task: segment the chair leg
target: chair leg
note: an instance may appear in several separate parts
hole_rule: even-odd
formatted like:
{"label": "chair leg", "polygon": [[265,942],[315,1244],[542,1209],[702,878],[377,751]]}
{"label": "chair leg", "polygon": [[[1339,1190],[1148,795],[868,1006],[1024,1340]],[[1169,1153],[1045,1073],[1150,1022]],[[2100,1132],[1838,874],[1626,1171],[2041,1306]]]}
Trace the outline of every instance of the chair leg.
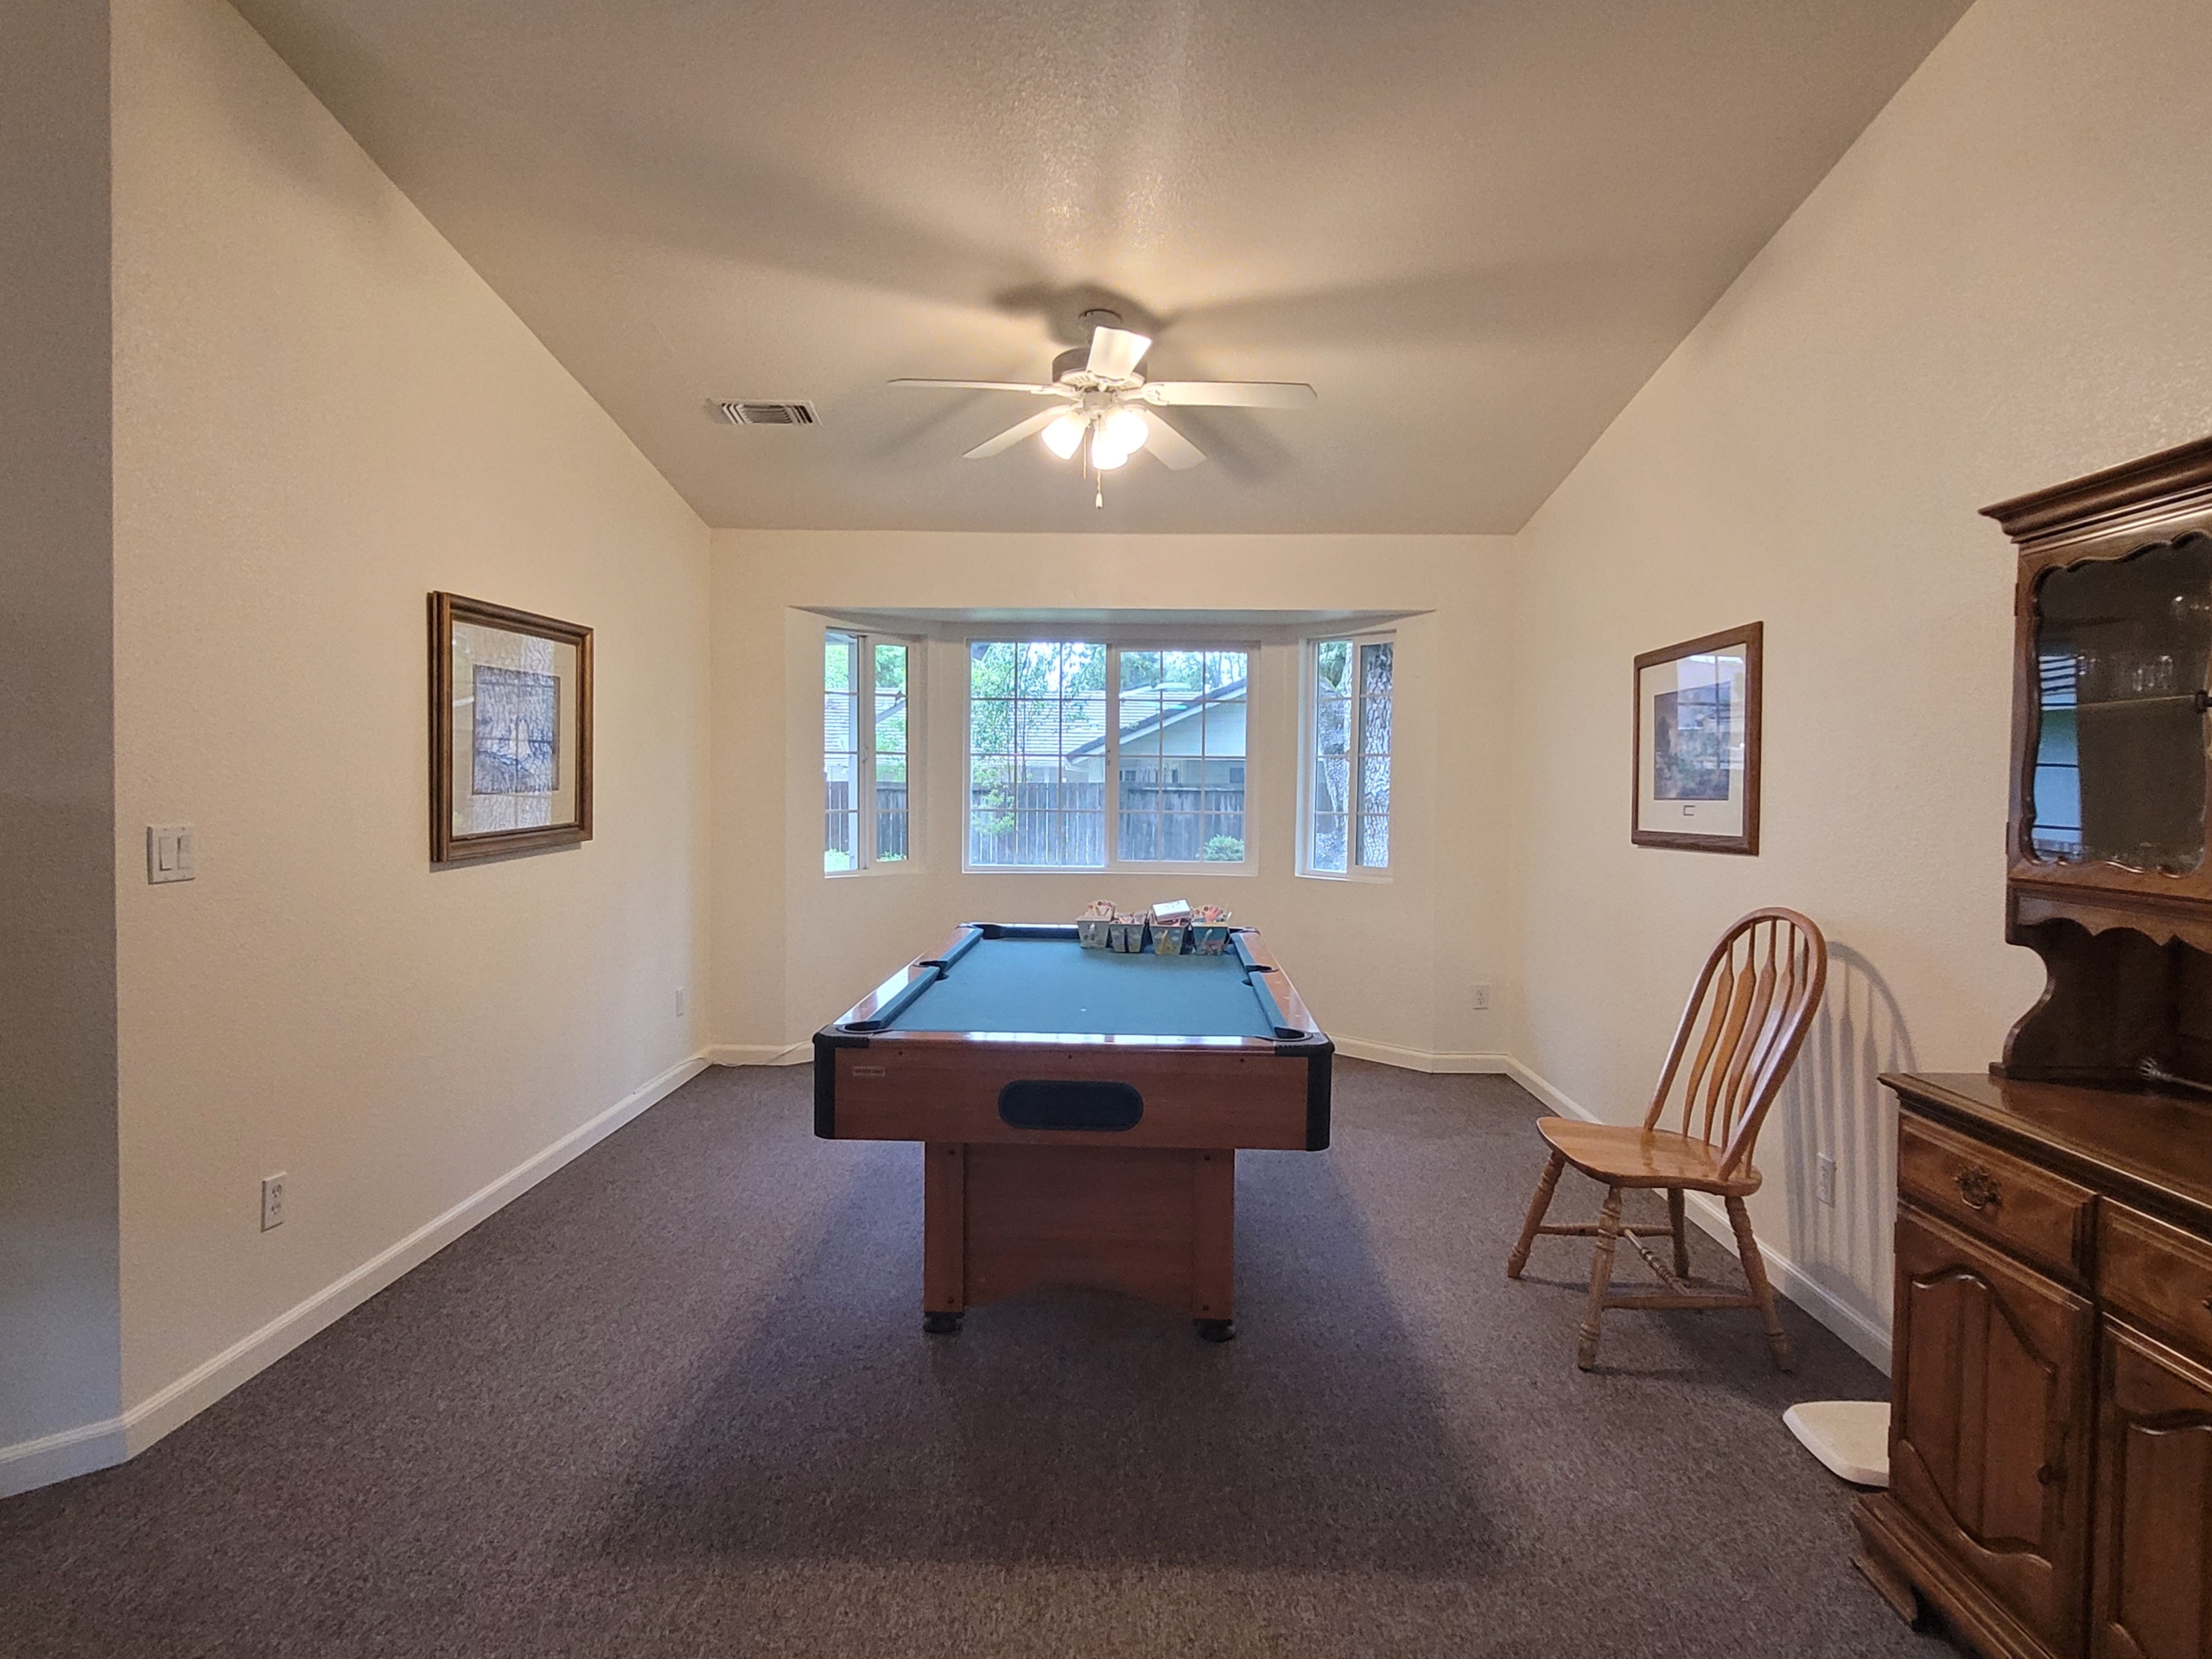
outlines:
{"label": "chair leg", "polygon": [[1565,1154],[1554,1151],[1551,1155],[1531,1203],[1522,1233],[1507,1263],[1506,1273],[1510,1279],[1519,1279],[1525,1267],[1532,1243],[1547,1213],[1566,1163]]}
{"label": "chair leg", "polygon": [[1676,1187],[1667,1189],[1668,1211],[1673,1243],[1675,1272],[1678,1277],[1687,1281],[1691,1271],[1686,1231],[1685,1201],[1682,1189]]}
{"label": "chair leg", "polygon": [[1794,1370],[1794,1361],[1789,1340],[1780,1324],[1775,1306],[1774,1295],[1764,1267],[1763,1257],[1752,1233],[1746,1208],[1740,1198],[1730,1196],[1725,1201],[1750,1289],[1763,1319],[1770,1353],[1778,1370],[1787,1372]]}
{"label": "chair leg", "polygon": [[1594,1366],[1599,1343],[1600,1320],[1611,1278],[1622,1209],[1622,1189],[1611,1185],[1601,1211],[1598,1240],[1593,1256],[1586,1316],[1581,1327],[1577,1365],[1586,1371]]}

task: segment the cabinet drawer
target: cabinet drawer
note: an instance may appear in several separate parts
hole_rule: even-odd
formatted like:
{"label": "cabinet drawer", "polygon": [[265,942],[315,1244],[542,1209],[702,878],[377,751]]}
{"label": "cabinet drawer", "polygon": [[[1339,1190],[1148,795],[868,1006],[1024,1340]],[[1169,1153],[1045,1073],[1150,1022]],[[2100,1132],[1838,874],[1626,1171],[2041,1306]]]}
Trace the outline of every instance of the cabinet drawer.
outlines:
{"label": "cabinet drawer", "polygon": [[2212,1244],[2157,1219],[2108,1200],[2101,1206],[2099,1230],[2098,1290],[2101,1298],[2113,1306],[2177,1340],[2192,1357],[2212,1362]]}
{"label": "cabinet drawer", "polygon": [[1899,1124],[1898,1183],[1902,1192],[1929,1210],[2071,1281],[2082,1281],[2082,1256],[2094,1194],[2090,1190],[2006,1153],[1929,1122],[1905,1116]]}

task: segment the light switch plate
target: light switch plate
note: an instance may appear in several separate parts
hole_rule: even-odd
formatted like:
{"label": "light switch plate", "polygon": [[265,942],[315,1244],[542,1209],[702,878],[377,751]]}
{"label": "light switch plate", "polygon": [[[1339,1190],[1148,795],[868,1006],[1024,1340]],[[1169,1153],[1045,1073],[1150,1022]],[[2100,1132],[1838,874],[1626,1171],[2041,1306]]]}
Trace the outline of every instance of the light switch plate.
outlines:
{"label": "light switch plate", "polygon": [[147,830],[148,880],[153,884],[192,880],[196,875],[193,828],[190,824],[149,824]]}

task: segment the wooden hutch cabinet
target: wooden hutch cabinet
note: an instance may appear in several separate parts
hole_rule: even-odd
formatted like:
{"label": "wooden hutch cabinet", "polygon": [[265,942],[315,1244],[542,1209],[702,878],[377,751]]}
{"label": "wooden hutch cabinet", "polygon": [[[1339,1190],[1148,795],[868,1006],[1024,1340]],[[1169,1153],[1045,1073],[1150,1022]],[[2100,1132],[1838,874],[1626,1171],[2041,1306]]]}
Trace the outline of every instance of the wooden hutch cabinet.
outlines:
{"label": "wooden hutch cabinet", "polygon": [[1890,1490],[1858,1502],[1861,1567],[1908,1618],[1933,1608],[1963,1646],[2002,1659],[2212,1659],[2212,439],[1987,509],[2019,546],[2006,938],[2037,951],[2048,972],[2044,996],[2015,1026],[1990,1074],[1885,1077],[1900,1099]]}

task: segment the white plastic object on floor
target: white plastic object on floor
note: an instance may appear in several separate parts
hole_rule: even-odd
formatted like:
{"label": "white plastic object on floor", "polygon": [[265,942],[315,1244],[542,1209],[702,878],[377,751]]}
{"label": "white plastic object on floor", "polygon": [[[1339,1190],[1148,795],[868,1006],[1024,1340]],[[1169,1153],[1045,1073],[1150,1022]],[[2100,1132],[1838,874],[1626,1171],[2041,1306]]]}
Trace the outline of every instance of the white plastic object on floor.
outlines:
{"label": "white plastic object on floor", "polygon": [[1888,1437],[1891,1404],[1885,1401],[1833,1401],[1800,1403],[1783,1413],[1783,1421],[1796,1437],[1830,1471],[1847,1481],[1863,1486],[1886,1488],[1889,1484]]}

